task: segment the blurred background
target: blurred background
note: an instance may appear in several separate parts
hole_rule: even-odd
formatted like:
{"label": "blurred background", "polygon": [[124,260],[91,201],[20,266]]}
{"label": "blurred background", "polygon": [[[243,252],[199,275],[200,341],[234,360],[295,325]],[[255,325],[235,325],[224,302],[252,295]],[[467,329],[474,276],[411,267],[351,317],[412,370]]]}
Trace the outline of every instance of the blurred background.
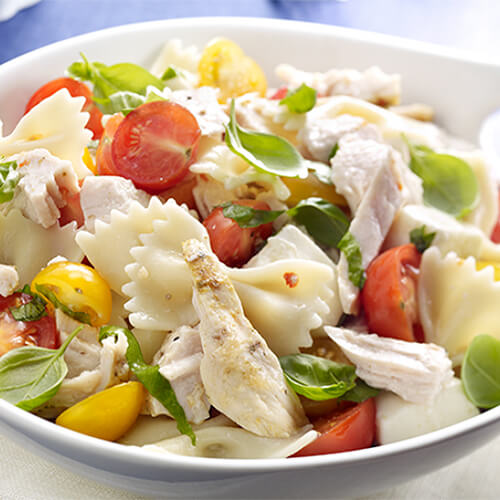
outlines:
{"label": "blurred background", "polygon": [[343,26],[400,36],[454,47],[474,52],[488,58],[499,59],[500,35],[500,1],[496,0],[267,0],[40,0],[0,0],[0,19],[12,15],[17,6],[35,4],[22,10],[13,17],[0,22],[0,64],[30,50],[76,35],[109,27],[136,22],[180,17],[203,16],[246,16],[291,19]]}

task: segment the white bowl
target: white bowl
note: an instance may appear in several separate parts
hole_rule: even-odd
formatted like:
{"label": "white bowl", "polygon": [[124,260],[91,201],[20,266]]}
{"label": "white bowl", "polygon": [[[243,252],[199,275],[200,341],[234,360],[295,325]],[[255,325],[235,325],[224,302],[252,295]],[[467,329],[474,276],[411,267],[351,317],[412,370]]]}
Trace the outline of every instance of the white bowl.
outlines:
{"label": "white bowl", "polygon": [[[363,68],[376,64],[389,72],[399,72],[403,75],[404,102],[427,102],[436,108],[438,122],[455,134],[476,143],[480,122],[500,105],[500,66],[459,54],[451,50],[379,35],[321,25],[274,20],[241,18],[201,18],[163,21],[118,27],[78,37],[42,48],[0,66],[0,116],[4,121],[4,134],[12,129],[21,116],[28,97],[42,84],[63,74],[66,67],[79,58],[79,52],[83,51],[89,59],[107,63],[127,61],[150,65],[166,40],[176,37],[201,46],[214,36],[225,36],[237,42],[260,63],[269,76],[278,62],[288,62],[306,70],[325,70],[333,66]],[[157,496],[197,498],[319,498],[357,496],[375,492],[435,470],[468,454],[494,437],[500,430],[500,407],[445,429],[394,444],[341,454],[293,459],[245,460],[209,459],[161,455],[95,439],[56,426],[0,400],[0,429],[8,436],[35,452],[75,472],[111,485]]]}

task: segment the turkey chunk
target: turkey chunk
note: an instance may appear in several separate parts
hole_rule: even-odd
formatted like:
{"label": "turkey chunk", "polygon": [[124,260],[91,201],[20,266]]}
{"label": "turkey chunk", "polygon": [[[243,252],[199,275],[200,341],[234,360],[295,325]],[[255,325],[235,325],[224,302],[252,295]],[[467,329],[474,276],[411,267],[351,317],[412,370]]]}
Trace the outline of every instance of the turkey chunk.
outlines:
{"label": "turkey chunk", "polygon": [[144,206],[147,206],[151,197],[143,191],[136,189],[132,181],[118,176],[87,176],[84,180],[80,194],[80,202],[85,221],[86,230],[93,231],[96,219],[108,223],[110,222],[111,211],[114,209],[127,213],[133,201],[137,201]]}
{"label": "turkey chunk", "polygon": [[[68,368],[68,373],[56,395],[43,407],[46,413],[50,408],[56,413],[75,404],[83,399],[104,389],[109,386],[128,380],[129,369],[125,356],[128,345],[126,337],[122,333],[118,333],[118,339],[115,343],[114,336],[104,339],[101,346],[98,340],[98,329],[84,324],[83,329],[71,342],[65,352],[64,359]],[[56,309],[56,324],[62,342],[78,327],[83,325]]]}
{"label": "turkey chunk", "polygon": [[19,277],[15,266],[0,264],[0,296],[6,297],[12,294],[18,288],[19,282]]}
{"label": "turkey chunk", "polygon": [[453,378],[452,364],[444,348],[433,344],[410,342],[388,338],[382,338],[375,334],[363,334],[347,329],[332,327],[324,327],[327,334],[342,349],[344,353],[356,367],[356,373],[360,378],[373,387],[387,390],[395,393],[405,400],[413,403],[424,404],[431,403]]}
{"label": "turkey chunk", "polygon": [[286,83],[288,87],[294,88],[299,86],[303,83],[315,89],[320,94],[324,96],[347,95],[372,102],[381,105],[394,105],[399,104],[401,91],[400,86],[400,75],[395,74],[391,75],[384,73],[378,66],[371,67],[362,72],[354,69],[331,69],[325,73],[301,71],[288,64],[279,64],[276,69],[277,76]]}
{"label": "turkey chunk", "polygon": [[193,304],[200,318],[200,334],[204,355],[201,362],[201,376],[209,401],[220,411],[244,428],[261,436],[285,438],[295,434],[308,422],[296,394],[288,387],[278,360],[259,333],[255,330],[245,316],[238,296],[224,269],[213,253],[198,240],[188,240],[183,245],[184,257],[191,270],[194,284]]}
{"label": "turkey chunk", "polygon": [[[203,356],[200,335],[197,327],[181,326],[167,337],[159,350],[153,358],[153,364],[158,365],[160,374],[170,382],[179,403],[184,409],[187,420],[198,425],[209,417],[209,410],[210,406],[202,383],[200,371],[200,363]],[[163,414],[170,415],[165,407],[155,398],[148,394],[146,398],[146,412],[154,416]]]}
{"label": "turkey chunk", "polygon": [[20,179],[16,187],[13,200],[3,206],[3,210],[18,209],[28,218],[45,228],[49,228],[57,222],[60,215],[59,209],[66,205],[65,195],[73,195],[79,192],[78,179],[70,161],[58,159],[45,149],[36,149],[11,156],[8,161],[17,161]]}

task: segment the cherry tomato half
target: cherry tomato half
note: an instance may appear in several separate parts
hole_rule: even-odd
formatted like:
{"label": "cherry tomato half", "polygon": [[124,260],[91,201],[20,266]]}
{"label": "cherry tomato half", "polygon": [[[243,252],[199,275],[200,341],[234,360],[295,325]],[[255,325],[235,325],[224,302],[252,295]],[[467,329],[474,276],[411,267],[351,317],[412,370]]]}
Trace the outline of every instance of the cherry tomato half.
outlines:
{"label": "cherry tomato half", "polygon": [[295,457],[317,455],[342,452],[356,450],[370,447],[373,443],[375,438],[376,424],[376,409],[374,399],[370,398],[363,402],[347,408],[342,407],[325,417],[319,417],[312,420],[313,428],[321,434],[317,439],[302,449],[294,455]]}
{"label": "cherry tomato half", "polygon": [[365,312],[369,331],[385,337],[390,337],[407,341],[424,341],[423,331],[419,322],[416,292],[417,294],[418,271],[421,259],[421,255],[412,243],[387,250],[372,261],[366,272],[366,281],[361,294],[361,299]]}
{"label": "cherry tomato half", "polygon": [[284,99],[287,95],[288,91],[288,87],[284,86],[280,86],[269,98],[271,100],[280,100]]}
{"label": "cherry tomato half", "polygon": [[100,326],[108,323],[111,315],[112,299],[110,288],[102,277],[92,268],[83,264],[64,261],[54,263],[41,270],[34,278],[31,285],[32,290],[37,291],[36,285],[45,285],[55,294],[58,300],[75,312],[83,312],[90,314],[90,321],[93,326]]}
{"label": "cherry tomato half", "polygon": [[19,292],[6,297],[0,297],[0,356],[12,349],[26,345],[33,345],[53,349],[57,348],[59,344],[59,338],[54,319],[49,316],[45,316],[35,321],[16,321],[13,317],[10,308],[15,308],[32,301],[32,296]]}
{"label": "cherry tomato half", "polygon": [[187,109],[177,104],[167,101],[157,101],[143,104],[128,114],[116,130],[111,146],[111,154],[114,166],[118,175],[132,180],[136,186],[150,193],[155,194],[175,185],[183,179],[188,172],[190,164],[194,162],[201,135],[201,131],[195,118]]}
{"label": "cherry tomato half", "polygon": [[38,89],[31,97],[26,106],[25,114],[38,104],[43,100],[49,97],[59,90],[66,88],[69,92],[71,96],[76,97],[81,96],[85,97],[85,102],[83,110],[89,113],[90,117],[86,127],[93,132],[93,139],[98,139],[102,136],[103,129],[101,121],[103,115],[92,99],[93,95],[90,89],[83,83],[68,77],[64,77],[50,81]]}
{"label": "cherry tomato half", "polygon": [[[242,228],[233,220],[224,216],[222,207],[218,207],[212,211],[209,215],[203,222],[209,235],[212,248],[219,260],[229,266],[234,267],[240,266],[246,263],[250,258],[255,250],[256,245],[259,241],[266,240],[272,233],[272,224],[270,223],[253,228]],[[254,208],[260,210],[270,210],[269,205],[265,202],[253,200],[237,200],[234,203]]]}
{"label": "cherry tomato half", "polygon": [[110,117],[107,121],[96,152],[96,163],[97,173],[100,175],[118,175],[113,163],[111,152],[111,143],[118,127],[121,124],[125,117],[122,113],[117,113]]}

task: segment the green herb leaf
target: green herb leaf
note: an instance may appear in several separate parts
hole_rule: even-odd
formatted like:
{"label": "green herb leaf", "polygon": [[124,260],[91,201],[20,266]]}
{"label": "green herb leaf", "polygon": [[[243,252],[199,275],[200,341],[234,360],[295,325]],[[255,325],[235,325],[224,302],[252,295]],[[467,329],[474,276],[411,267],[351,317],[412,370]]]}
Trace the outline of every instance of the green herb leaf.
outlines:
{"label": "green herb leaf", "polygon": [[35,286],[37,292],[38,292],[51,302],[54,306],[54,307],[59,309],[67,315],[79,322],[84,323],[90,325],[91,321],[90,315],[86,312],[74,311],[60,301],[57,297],[55,293],[51,290],[50,285],[46,284],[40,284],[36,283]]}
{"label": "green herb leaf", "polygon": [[500,341],[493,337],[488,335],[478,335],[473,339],[468,348],[465,355],[461,370],[461,377],[464,391],[469,400],[476,406],[480,408],[491,408],[500,404]]}
{"label": "green herb leaf", "polygon": [[413,145],[406,141],[409,149],[411,159],[410,164],[411,170],[423,180],[424,201],[428,204],[454,216],[460,218],[469,213],[476,205],[479,199],[477,178],[468,163],[457,157],[445,154],[437,154],[429,148],[424,146]]}
{"label": "green herb leaf", "polygon": [[67,366],[64,360],[63,355],[67,347],[74,337],[84,328],[80,326],[71,333],[59,349],[55,350],[32,346],[25,346],[10,350],[0,358],[0,397],[26,411],[30,411],[45,403],[57,393],[67,373]]}
{"label": "green herb leaf", "polygon": [[172,67],[171,66],[166,69],[161,78],[161,80],[165,81],[169,80],[178,76],[178,74],[176,70]]}
{"label": "green herb leaf", "polygon": [[339,397],[339,399],[353,402],[360,403],[370,398],[378,395],[379,390],[374,388],[370,386],[360,379],[357,379],[355,387]]}
{"label": "green herb leaf", "polygon": [[328,157],[329,162],[332,158],[334,158],[338,151],[339,147],[337,142],[333,147]]}
{"label": "green herb leaf", "polygon": [[333,247],[337,246],[348,229],[349,225],[349,221],[345,214],[338,207],[323,199],[313,197],[301,201],[294,207],[289,209],[287,213],[306,228],[313,238],[322,243]]}
{"label": "green herb leaf", "polygon": [[340,364],[327,359],[307,354],[294,354],[282,357],[279,360],[286,379],[295,392],[315,401],[321,401],[339,397],[355,387],[355,367],[351,365]]}
{"label": "green herb leaf", "polygon": [[175,394],[168,380],[159,373],[159,366],[146,365],[139,344],[130,330],[124,328],[113,326],[106,326],[100,328],[99,342],[110,336],[114,336],[116,341],[118,333],[122,333],[127,337],[128,345],[126,353],[127,362],[131,370],[152,396],[158,400],[169,412],[176,421],[178,430],[182,433],[190,437],[194,446],[196,442],[196,438],[191,426],[187,420],[182,406],[179,404]]}
{"label": "green herb leaf", "polygon": [[280,100],[279,104],[283,104],[287,106],[288,110],[294,113],[305,113],[311,110],[316,104],[317,91],[308,86],[304,84],[292,91],[288,90],[286,97]]}
{"label": "green herb leaf", "polygon": [[416,247],[419,253],[423,253],[432,243],[433,240],[436,235],[436,232],[428,233],[426,231],[426,226],[424,225],[420,227],[413,229],[410,233],[410,240]]}
{"label": "green herb leaf", "polygon": [[235,116],[235,104],[233,99],[231,103],[230,120],[226,126],[225,141],[229,148],[236,154],[242,158],[255,168],[260,171],[276,175],[288,177],[307,177],[307,167],[305,162],[294,146],[284,139],[274,135],[246,130],[238,126]]}
{"label": "green herb leaf", "polygon": [[12,200],[14,193],[16,187],[20,179],[20,175],[17,169],[18,166],[16,161],[11,161],[7,162],[0,163],[0,203],[4,203]]}
{"label": "green herb leaf", "polygon": [[321,162],[305,160],[307,164],[308,169],[313,172],[313,173],[318,179],[320,181],[325,184],[329,185],[333,185],[331,178],[331,167]]}
{"label": "green herb leaf", "polygon": [[362,266],[362,256],[359,244],[353,235],[348,230],[344,235],[337,246],[344,254],[348,262],[348,272],[350,281],[359,288],[362,289],[366,280],[365,272]]}
{"label": "green herb leaf", "polygon": [[29,302],[20,306],[10,308],[10,311],[13,317],[16,321],[23,321],[25,322],[36,321],[47,315],[46,310],[46,306],[47,302],[38,294],[31,291],[29,285],[26,285],[20,292],[31,296],[32,300]]}
{"label": "green herb leaf", "polygon": [[260,225],[272,222],[278,217],[286,211],[282,210],[275,211],[269,210],[261,210],[250,207],[229,202],[222,204],[223,211],[223,215],[237,222],[240,227],[245,228],[251,228],[260,226]]}
{"label": "green herb leaf", "polygon": [[80,80],[93,82],[94,86],[93,90],[96,102],[101,111],[108,114],[112,112],[110,98],[114,93],[125,91],[145,96],[149,85],[163,90],[166,85],[162,81],[140,66],[130,63],[121,63],[109,66],[99,62],[89,62],[82,53],[83,62],[75,62],[67,69],[67,73],[71,76]]}
{"label": "green herb leaf", "polygon": [[145,96],[135,93],[127,91],[120,91],[122,92],[117,92],[111,95],[107,101],[108,110],[110,114],[114,114],[120,112],[126,115],[134,109],[140,105],[145,103]]}

